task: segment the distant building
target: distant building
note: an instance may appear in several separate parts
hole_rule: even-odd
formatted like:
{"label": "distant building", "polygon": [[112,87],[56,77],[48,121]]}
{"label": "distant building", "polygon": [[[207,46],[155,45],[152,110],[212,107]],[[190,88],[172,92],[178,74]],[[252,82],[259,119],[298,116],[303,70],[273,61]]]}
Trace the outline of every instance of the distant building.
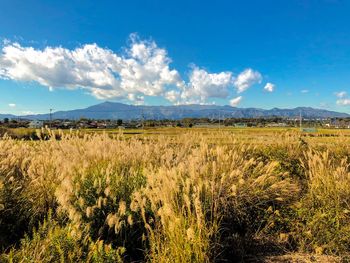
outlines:
{"label": "distant building", "polygon": [[35,129],[43,128],[44,126],[44,122],[42,121],[36,120],[34,120],[30,122],[28,126],[30,127],[28,128],[37,128]]}

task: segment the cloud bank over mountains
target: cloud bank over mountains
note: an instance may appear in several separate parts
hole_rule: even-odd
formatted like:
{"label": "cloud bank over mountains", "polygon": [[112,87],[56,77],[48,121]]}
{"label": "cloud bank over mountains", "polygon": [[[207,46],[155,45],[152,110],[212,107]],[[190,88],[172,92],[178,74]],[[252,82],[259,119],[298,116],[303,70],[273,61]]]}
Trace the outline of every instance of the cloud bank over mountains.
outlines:
{"label": "cloud bank over mountains", "polygon": [[[158,47],[154,41],[148,40],[142,40],[135,34],[130,34],[130,44],[122,54],[118,54],[109,49],[100,47],[96,44],[87,44],[71,50],[61,47],[47,47],[43,49],[36,49],[32,47],[23,47],[18,43],[4,42],[0,55],[0,78],[24,82],[35,82],[47,87],[51,90],[59,88],[70,89],[82,89],[98,99],[116,99],[127,100],[134,104],[143,104],[145,96],[160,96],[175,104],[183,104],[198,103],[202,104],[213,103],[216,98],[229,99],[232,106],[237,106],[242,99],[242,96],[231,98],[236,94],[242,93],[255,84],[263,82],[262,74],[250,68],[245,70],[236,76],[230,71],[212,73],[197,66],[192,66],[187,81],[183,79],[179,71],[171,67],[171,59],[165,49]],[[267,83],[268,87],[267,91],[272,92],[275,86],[271,83]]]}

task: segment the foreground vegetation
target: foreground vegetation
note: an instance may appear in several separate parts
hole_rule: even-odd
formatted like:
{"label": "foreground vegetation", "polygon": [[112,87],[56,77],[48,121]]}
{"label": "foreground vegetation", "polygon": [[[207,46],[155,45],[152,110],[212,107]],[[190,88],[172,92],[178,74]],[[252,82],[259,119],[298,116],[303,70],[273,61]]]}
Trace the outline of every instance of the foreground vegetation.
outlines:
{"label": "foreground vegetation", "polygon": [[5,135],[0,141],[0,262],[132,262],[136,261],[165,262],[216,262],[245,260],[254,256],[260,261],[269,257],[298,252],[319,255],[332,255],[337,259],[347,260],[350,246],[350,139],[346,134],[338,133],[334,136],[301,136],[297,131],[235,132],[228,130],[197,130],[182,132],[177,131],[169,136],[158,135],[154,136],[114,134],[87,134],[39,132],[36,137],[43,140],[18,140]]}

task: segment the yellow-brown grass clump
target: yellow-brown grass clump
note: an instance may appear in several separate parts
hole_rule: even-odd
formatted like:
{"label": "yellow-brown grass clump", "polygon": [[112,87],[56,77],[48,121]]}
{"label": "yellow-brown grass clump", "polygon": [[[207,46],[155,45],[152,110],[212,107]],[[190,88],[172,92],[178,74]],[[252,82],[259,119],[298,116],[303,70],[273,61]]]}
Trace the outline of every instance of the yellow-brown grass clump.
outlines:
{"label": "yellow-brown grass clump", "polygon": [[295,133],[257,135],[255,140],[248,140],[227,131],[213,131],[209,133],[188,133],[171,136],[127,137],[123,135],[64,133],[55,134],[51,131],[44,131],[36,136],[42,140],[19,140],[4,136],[0,141],[0,246],[2,253],[0,260],[7,262],[78,262],[120,262],[125,261],[176,262],[212,262],[239,259],[262,249],[275,252],[283,250],[316,253],[346,254],[350,244],[350,200],[349,147],[343,147],[346,137],[336,139],[330,144],[309,138],[301,138]]}

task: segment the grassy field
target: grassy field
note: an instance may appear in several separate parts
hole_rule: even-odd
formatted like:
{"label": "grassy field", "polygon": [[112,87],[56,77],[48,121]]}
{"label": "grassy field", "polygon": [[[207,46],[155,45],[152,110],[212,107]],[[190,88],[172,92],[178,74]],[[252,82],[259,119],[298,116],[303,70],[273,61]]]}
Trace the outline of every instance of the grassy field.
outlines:
{"label": "grassy field", "polygon": [[[0,262],[280,262],[350,262],[350,130],[320,130],[316,133],[302,133],[297,129],[273,128],[234,128],[224,127],[220,129],[200,128],[159,128],[140,130],[116,130],[46,131],[11,130],[12,137],[5,135],[0,142]],[[15,139],[28,133],[35,133],[40,140]]]}

